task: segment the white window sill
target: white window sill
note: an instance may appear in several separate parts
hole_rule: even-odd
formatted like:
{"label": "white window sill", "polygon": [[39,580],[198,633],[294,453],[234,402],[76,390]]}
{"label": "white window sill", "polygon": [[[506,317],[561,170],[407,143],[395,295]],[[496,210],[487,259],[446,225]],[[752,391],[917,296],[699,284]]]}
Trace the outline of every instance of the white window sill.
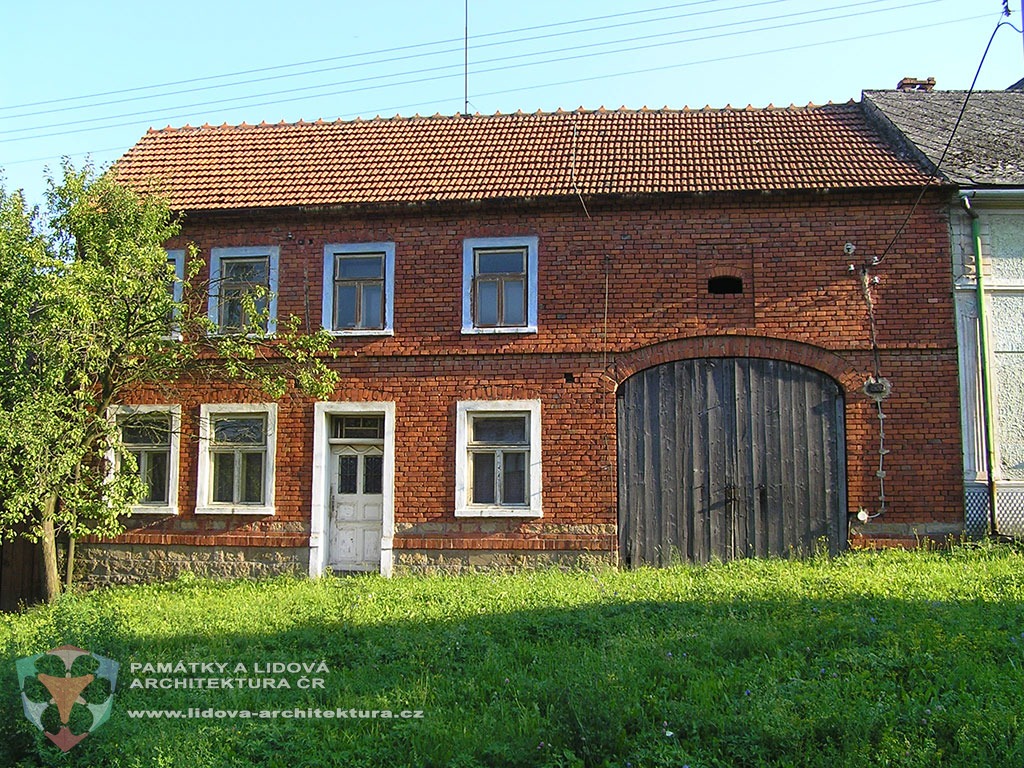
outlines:
{"label": "white window sill", "polygon": [[254,333],[242,334],[244,333],[226,332],[215,331],[207,334],[208,338],[218,339],[227,338],[234,338],[255,339],[272,340],[276,338],[276,328],[275,331],[262,334]]}
{"label": "white window sill", "polygon": [[131,509],[132,515],[140,514],[151,515],[174,516],[178,515],[178,510],[176,506],[162,505],[132,505]]}
{"label": "white window sill", "polygon": [[542,510],[523,507],[509,507],[489,506],[487,507],[472,507],[455,510],[455,517],[470,517],[474,518],[491,517],[520,518],[542,518]]}
{"label": "white window sill", "polygon": [[386,337],[394,336],[394,329],[346,329],[342,330],[326,329],[332,336],[340,338],[347,337],[363,337],[367,336]]}
{"label": "white window sill", "polygon": [[197,507],[194,513],[202,515],[244,515],[273,516],[275,513],[275,508],[271,506],[257,505],[238,505],[224,504],[224,505]]}
{"label": "white window sill", "polygon": [[537,333],[537,327],[532,326],[526,327],[509,327],[479,328],[475,327],[471,328],[463,328],[461,332],[465,335],[482,335],[505,334],[533,334]]}

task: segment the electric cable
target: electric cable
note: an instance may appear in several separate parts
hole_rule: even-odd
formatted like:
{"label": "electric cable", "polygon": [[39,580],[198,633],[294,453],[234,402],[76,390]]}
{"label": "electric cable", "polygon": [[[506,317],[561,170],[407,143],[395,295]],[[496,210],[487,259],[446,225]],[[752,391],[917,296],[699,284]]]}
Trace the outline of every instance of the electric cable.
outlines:
{"label": "electric cable", "polygon": [[[533,66],[621,53],[630,53],[655,47],[705,41],[729,36],[775,30],[789,27],[844,19],[873,13],[888,12],[942,2],[946,0],[920,0],[907,5],[864,11],[860,13],[813,19],[803,22],[763,27],[716,35],[700,36],[653,45],[631,46],[614,50],[549,59],[520,65],[504,66],[474,71],[475,75],[524,66]],[[401,72],[267,92],[174,106],[164,109],[173,110],[212,106],[249,99],[289,94],[358,83],[365,84],[407,75],[417,75],[456,69],[463,71],[462,62]],[[862,0],[854,3],[755,19],[713,25],[680,31],[666,32],[575,46],[576,51],[608,46],[634,43],[696,32],[703,32],[750,24],[816,14],[827,11],[855,8],[890,1],[886,0]],[[0,130],[0,135],[30,132],[58,127],[79,126],[102,121],[149,115],[151,109],[141,111],[17,128]],[[497,64],[556,53],[562,49],[544,50],[480,60],[476,65]],[[386,83],[381,87],[392,87],[424,81],[403,81],[396,83]],[[364,85],[359,91],[378,86]],[[348,93],[344,91],[329,95]]]}
{"label": "electric cable", "polygon": [[[987,43],[956,120],[941,154],[924,183],[910,210],[883,252],[881,256],[873,257],[870,262],[862,267],[860,272],[863,296],[868,314],[870,343],[872,354],[874,374],[865,385],[865,394],[875,400],[879,423],[879,462],[876,474],[879,484],[879,509],[873,515],[862,508],[858,514],[860,522],[866,522],[885,514],[887,510],[885,458],[890,452],[886,447],[886,439],[884,423],[886,416],[881,403],[889,393],[889,384],[881,375],[881,359],[877,333],[877,322],[874,300],[871,291],[871,284],[879,282],[877,277],[872,278],[870,268],[882,264],[900,238],[940,170],[965,114],[971,96],[974,91],[984,63],[997,33],[1006,22],[1002,18],[996,25]],[[1009,16],[1009,11],[1004,2],[1003,16]],[[872,386],[881,389],[877,395],[872,393]]]}
{"label": "electric cable", "polygon": [[[365,67],[458,52],[458,48],[447,48],[442,50],[383,59],[372,59],[367,61],[264,77],[119,99],[10,115],[0,115],[0,120],[10,120],[46,114],[60,113],[211,90],[230,88],[238,86],[354,68]],[[505,45],[514,45],[544,39],[597,32],[644,24],[656,23],[701,15],[719,13],[793,1],[787,0],[762,0],[761,2],[684,14],[675,15],[549,34],[504,40],[474,45],[474,50]],[[197,78],[159,85],[144,86],[94,95],[99,97],[159,88],[303,66],[344,60],[457,42],[452,39],[315,60],[255,69],[234,73]],[[701,2],[585,19],[473,36],[474,40],[534,30],[584,23],[595,20],[645,13],[672,8],[706,4],[714,0],[701,0]],[[91,98],[89,95],[21,105],[25,107],[37,106]],[[19,108],[15,106],[0,107],[0,111]],[[888,0],[869,0],[869,2],[883,2]]]}
{"label": "electric cable", "polygon": [[974,91],[983,66],[996,35],[1001,27],[1005,25],[1012,26],[1001,19],[992,32],[984,51],[953,127],[938,160],[934,165],[927,179],[922,185],[921,189],[909,212],[881,255],[872,259],[872,266],[881,264],[892,250],[919,206],[931,183],[938,175],[965,114],[970,98]]}
{"label": "electric cable", "polygon": [[[793,52],[793,51],[902,34],[907,33],[905,28],[820,41],[796,45],[697,60],[662,66],[606,73],[587,77],[533,84],[481,93],[476,98],[505,95],[525,91],[535,91],[543,89],[616,78],[649,74],[677,69],[759,56]],[[438,101],[431,101],[397,104],[363,111],[359,114],[380,114],[433,105]],[[917,26],[917,31],[985,18],[986,14],[958,18]],[[63,155],[51,155],[31,159],[0,162],[0,167],[11,166],[32,162],[60,159]],[[136,125],[138,121],[127,123],[66,132],[75,133]],[[122,149],[122,146],[105,150],[95,149],[73,153],[73,157],[84,156]],[[302,100],[313,97],[299,97],[294,100]],[[180,117],[193,117],[194,112]],[[268,104],[286,103],[279,100]],[[343,117],[356,117],[351,114]]]}
{"label": "electric cable", "polygon": [[[619,53],[635,53],[636,51],[768,31],[838,20],[875,13],[887,12],[940,2],[945,0],[922,0],[894,8],[876,9],[855,14],[841,15],[799,22],[788,23],[661,43],[630,47],[609,51],[558,57],[518,64],[510,64],[477,70],[473,74],[485,74],[493,72],[611,55]],[[44,130],[51,127],[65,127],[66,130],[37,135],[0,139],[0,143],[8,143],[132,125],[139,121],[116,123],[88,128],[76,128],[67,126],[79,126],[104,120],[114,120],[129,117],[142,116],[150,112],[146,110],[141,112],[81,120],[69,123],[65,122],[4,131],[0,134],[18,133],[31,130]],[[369,80],[377,80],[409,74],[416,74],[453,69],[462,65],[448,65],[409,72],[307,87],[191,104],[167,108],[172,109],[189,109],[195,107],[215,106],[226,102],[312,90],[349,83],[365,83]],[[369,90],[416,84],[445,79],[452,76],[448,74],[375,85],[366,85],[356,88],[248,104],[238,106],[247,108],[280,104],[309,99],[349,94]],[[500,63],[550,53],[554,51],[545,51],[538,53],[521,54],[482,61],[481,64]],[[662,34],[625,40],[591,44],[580,48],[594,47],[655,38],[679,33],[662,33]],[[195,112],[162,117],[159,121],[191,117]],[[827,10],[836,10],[863,5],[863,2],[845,6],[836,6]],[[764,21],[793,16],[787,15],[755,20]],[[738,24],[732,23],[727,25],[716,25],[705,29],[714,29]],[[802,46],[794,46],[789,49],[809,47],[812,43]],[[885,0],[869,0],[876,3]],[[823,9],[817,9],[812,13],[818,13]],[[863,37],[875,37],[876,33]]]}

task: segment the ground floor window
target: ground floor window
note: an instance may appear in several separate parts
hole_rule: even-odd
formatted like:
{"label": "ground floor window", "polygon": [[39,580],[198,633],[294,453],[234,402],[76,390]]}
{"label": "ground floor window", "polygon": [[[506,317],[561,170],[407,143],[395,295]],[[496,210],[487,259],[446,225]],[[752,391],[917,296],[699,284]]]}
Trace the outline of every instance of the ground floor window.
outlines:
{"label": "ground floor window", "polygon": [[115,471],[137,473],[145,487],[144,495],[132,509],[136,513],[177,514],[180,417],[180,405],[141,405],[137,406],[115,406],[111,412],[117,424],[122,449],[114,456]]}
{"label": "ground floor window", "polygon": [[536,517],[541,515],[541,481],[540,400],[519,401],[460,401],[457,409],[456,516],[523,516]]}
{"label": "ground floor window", "polygon": [[201,405],[200,428],[199,477],[196,512],[227,514],[273,514],[276,441],[276,405],[272,404]]}

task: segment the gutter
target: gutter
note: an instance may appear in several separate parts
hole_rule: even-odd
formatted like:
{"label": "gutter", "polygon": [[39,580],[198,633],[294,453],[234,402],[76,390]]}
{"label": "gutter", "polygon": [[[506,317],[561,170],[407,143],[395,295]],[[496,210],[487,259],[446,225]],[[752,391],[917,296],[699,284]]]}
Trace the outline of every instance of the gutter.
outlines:
{"label": "gutter", "polygon": [[978,320],[979,366],[980,371],[984,437],[986,446],[986,470],[989,506],[989,534],[993,536],[997,534],[997,490],[995,474],[995,437],[996,433],[993,410],[993,398],[985,305],[982,245],[980,231],[979,214],[971,207],[971,193],[961,193],[961,202],[971,221],[972,238],[974,242],[976,265],[976,296]]}
{"label": "gutter", "polygon": [[1024,188],[1005,189],[1007,188],[981,189],[975,188],[968,192],[960,192],[961,199],[967,199],[996,204],[1002,203],[1011,204],[1015,204],[1024,203]]}

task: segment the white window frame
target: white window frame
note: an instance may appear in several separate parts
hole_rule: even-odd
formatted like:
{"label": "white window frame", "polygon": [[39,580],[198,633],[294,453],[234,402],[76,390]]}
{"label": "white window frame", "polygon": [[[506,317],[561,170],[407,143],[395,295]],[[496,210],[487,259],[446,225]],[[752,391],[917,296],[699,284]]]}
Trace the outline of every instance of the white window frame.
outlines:
{"label": "white window frame", "polygon": [[[395,242],[373,242],[371,243],[329,244],[324,246],[322,302],[322,328],[336,336],[393,336],[394,301]],[[350,328],[337,328],[333,327],[334,317],[334,277],[335,257],[339,255],[362,255],[384,255],[384,288],[383,327],[378,329]]]}
{"label": "white window frame", "polygon": [[[508,400],[504,401],[459,401],[457,406],[456,440],[455,517],[515,517],[538,518],[542,516],[541,400]],[[470,427],[473,415],[489,415],[528,416],[529,428],[528,498],[527,505],[474,504],[471,500],[471,483],[469,454],[470,444]]]}
{"label": "white window frame", "polygon": [[266,335],[273,335],[276,331],[278,286],[279,278],[279,246],[247,246],[245,247],[232,247],[212,248],[210,254],[210,286],[208,300],[208,317],[214,327],[214,334],[220,334],[219,301],[222,262],[226,260],[266,258],[268,263],[268,313]]}
{"label": "white window frame", "polygon": [[[166,251],[168,263],[173,265],[175,279],[172,288],[172,301],[181,303],[183,296],[183,284],[185,272],[185,250],[180,249]],[[169,338],[175,340],[180,341],[182,337],[180,330],[172,322]]]}
{"label": "white window frame", "polygon": [[[127,417],[155,413],[164,413],[170,415],[170,436],[168,470],[168,490],[166,503],[132,505],[133,514],[177,515],[179,510],[178,497],[180,459],[181,405],[154,404],[152,405],[114,405],[109,408],[108,417],[116,423]],[[120,469],[120,458],[116,451],[110,450],[106,456],[110,466],[115,473]]]}
{"label": "white window frame", "polygon": [[[463,283],[462,306],[463,321],[462,334],[489,334],[536,333],[538,319],[538,236],[521,236],[517,237],[471,238],[463,240]],[[475,255],[478,250],[526,249],[526,326],[476,326],[473,299],[476,265]]]}
{"label": "white window frame", "polygon": [[175,302],[181,302],[183,295],[183,289],[185,258],[185,250],[180,249],[166,251],[168,262],[173,264],[175,276],[175,281],[173,287],[172,297]]}
{"label": "white window frame", "polygon": [[[275,493],[277,422],[277,405],[273,403],[255,403],[251,404],[204,404],[200,406],[199,439],[199,451],[197,469],[197,491],[196,514],[243,515],[269,516],[275,514]],[[264,492],[263,504],[217,503],[212,501],[213,462],[210,455],[214,447],[213,440],[212,419],[221,415],[264,416],[266,420],[266,455],[263,484]]]}

